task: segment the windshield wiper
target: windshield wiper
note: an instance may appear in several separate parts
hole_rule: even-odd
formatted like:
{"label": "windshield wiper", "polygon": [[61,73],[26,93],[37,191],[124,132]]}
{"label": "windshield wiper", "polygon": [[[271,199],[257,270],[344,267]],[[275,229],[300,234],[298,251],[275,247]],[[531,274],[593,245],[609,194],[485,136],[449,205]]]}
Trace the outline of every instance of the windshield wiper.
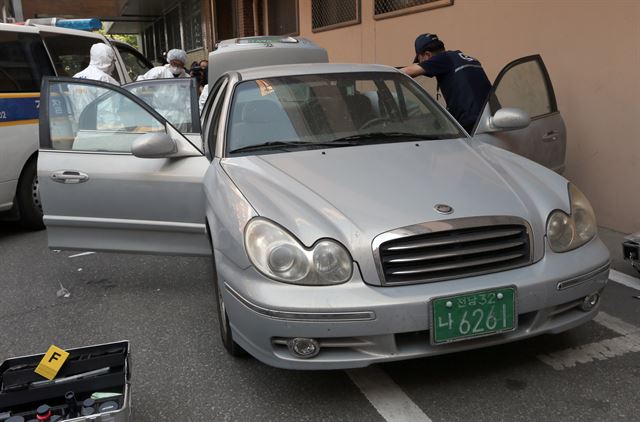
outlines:
{"label": "windshield wiper", "polygon": [[357,134],[335,139],[326,143],[331,144],[346,142],[350,142],[350,144],[364,144],[361,142],[354,142],[365,140],[370,142],[366,143],[374,143],[370,141],[379,141],[381,143],[388,142],[389,138],[398,138],[421,141],[424,140],[433,140],[448,139],[456,136],[448,135],[424,135],[412,133],[398,132],[371,132],[373,133]]}
{"label": "windshield wiper", "polygon": [[[285,151],[289,148],[303,148],[301,147],[316,148],[349,146],[388,142],[390,138],[398,138],[418,141],[427,140],[434,140],[454,138],[454,135],[423,135],[411,133],[397,132],[374,132],[372,133],[358,134],[334,139],[329,141],[318,142],[306,141],[271,141],[258,144],[245,146],[231,150],[230,153],[237,153],[276,149],[280,149]],[[361,142],[364,140],[368,142]]]}
{"label": "windshield wiper", "polygon": [[246,152],[263,150],[274,149],[282,149],[286,151],[286,147],[298,147],[312,145],[314,144],[310,142],[296,141],[271,141],[258,144],[250,145],[234,149],[228,152],[231,152],[229,153]]}
{"label": "windshield wiper", "polygon": [[281,149],[286,151],[288,147],[299,147],[297,148],[305,147],[316,148],[333,147],[357,145],[361,143],[355,139],[354,140],[343,138],[326,142],[298,141],[272,141],[238,148],[230,151],[230,153],[245,152],[275,149]]}

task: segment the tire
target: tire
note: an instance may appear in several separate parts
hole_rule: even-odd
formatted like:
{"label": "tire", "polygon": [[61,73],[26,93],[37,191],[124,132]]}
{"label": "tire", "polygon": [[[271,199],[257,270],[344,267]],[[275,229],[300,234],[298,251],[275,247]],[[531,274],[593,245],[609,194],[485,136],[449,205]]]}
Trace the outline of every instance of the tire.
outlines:
{"label": "tire", "polygon": [[223,345],[229,354],[235,357],[247,356],[247,352],[234,341],[229,322],[229,319],[225,307],[223,297],[220,291],[217,274],[217,270],[214,258],[213,265],[213,270],[214,292],[216,298],[220,335]]}
{"label": "tire", "polygon": [[41,230],[45,228],[43,221],[43,215],[42,206],[40,200],[39,187],[37,175],[37,160],[34,158],[28,161],[23,170],[19,182],[16,196],[20,219],[20,224],[25,228],[32,230]]}

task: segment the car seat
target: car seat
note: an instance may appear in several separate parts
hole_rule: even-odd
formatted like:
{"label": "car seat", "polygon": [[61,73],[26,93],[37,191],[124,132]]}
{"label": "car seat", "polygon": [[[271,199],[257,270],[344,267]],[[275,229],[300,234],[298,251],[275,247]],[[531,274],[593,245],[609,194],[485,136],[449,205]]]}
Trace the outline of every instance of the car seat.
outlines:
{"label": "car seat", "polygon": [[230,137],[232,149],[243,148],[241,147],[268,142],[297,139],[297,135],[286,113],[279,104],[274,101],[268,100],[256,100],[245,103],[242,109],[242,115],[241,120],[233,125],[230,132]]}

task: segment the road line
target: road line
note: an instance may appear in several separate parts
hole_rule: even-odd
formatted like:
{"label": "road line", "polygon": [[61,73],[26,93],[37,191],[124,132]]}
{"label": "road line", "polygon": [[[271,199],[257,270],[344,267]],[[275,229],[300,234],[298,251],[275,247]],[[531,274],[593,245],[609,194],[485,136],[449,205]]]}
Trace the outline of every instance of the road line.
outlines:
{"label": "road line", "polygon": [[627,335],[636,333],[640,333],[640,328],[639,328],[620,319],[607,314],[603,312],[599,312],[594,319],[594,321],[615,332],[621,335]]}
{"label": "road line", "polygon": [[615,332],[622,335],[618,337],[611,338],[596,342],[543,355],[538,355],[537,358],[541,361],[560,371],[569,368],[573,368],[579,363],[583,364],[592,362],[596,360],[605,360],[633,352],[640,352],[640,328],[602,312],[594,317],[594,321]]}
{"label": "road line", "polygon": [[431,422],[431,420],[379,366],[373,366],[368,368],[349,370],[345,372],[358,387],[382,417],[389,422],[403,422],[407,421],[424,422]]}
{"label": "road line", "polygon": [[94,252],[88,251],[90,252],[85,252],[72,255],[67,258],[74,258],[84,256],[95,254],[95,252]]}
{"label": "road line", "polygon": [[615,270],[611,269],[609,275],[609,279],[620,284],[624,285],[633,289],[640,290],[640,279],[623,273]]}

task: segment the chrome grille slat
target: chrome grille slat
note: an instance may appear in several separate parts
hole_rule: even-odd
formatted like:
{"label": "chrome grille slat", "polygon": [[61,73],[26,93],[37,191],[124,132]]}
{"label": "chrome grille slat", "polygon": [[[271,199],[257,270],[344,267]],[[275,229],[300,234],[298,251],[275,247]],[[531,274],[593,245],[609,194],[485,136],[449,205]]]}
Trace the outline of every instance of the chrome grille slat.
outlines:
{"label": "chrome grille slat", "polygon": [[384,285],[410,284],[432,282],[491,273],[531,264],[533,251],[530,228],[527,222],[516,217],[480,217],[482,218],[456,219],[426,223],[394,230],[379,236],[379,243],[374,242],[377,264]]}
{"label": "chrome grille slat", "polygon": [[410,270],[395,271],[391,271],[387,274],[394,275],[407,275],[420,274],[441,271],[446,271],[454,269],[491,264],[511,260],[522,257],[523,253],[514,253],[499,257],[481,259],[470,261],[465,261],[458,263],[454,263],[442,265],[434,265],[427,267],[418,268]]}
{"label": "chrome grille slat", "polygon": [[389,258],[385,257],[385,263],[393,264],[400,263],[407,263],[426,260],[431,260],[457,256],[475,254],[512,248],[523,245],[525,241],[519,240],[485,246],[478,246],[461,248],[456,251],[448,251],[424,253],[417,253],[411,256],[400,258]]}
{"label": "chrome grille slat", "polygon": [[459,237],[460,238],[425,240],[421,240],[413,242],[408,242],[402,245],[390,247],[386,250],[393,251],[397,251],[411,249],[431,247],[468,242],[493,239],[503,237],[512,236],[520,233],[520,230],[503,230],[498,232],[486,233],[481,233],[471,234]]}

